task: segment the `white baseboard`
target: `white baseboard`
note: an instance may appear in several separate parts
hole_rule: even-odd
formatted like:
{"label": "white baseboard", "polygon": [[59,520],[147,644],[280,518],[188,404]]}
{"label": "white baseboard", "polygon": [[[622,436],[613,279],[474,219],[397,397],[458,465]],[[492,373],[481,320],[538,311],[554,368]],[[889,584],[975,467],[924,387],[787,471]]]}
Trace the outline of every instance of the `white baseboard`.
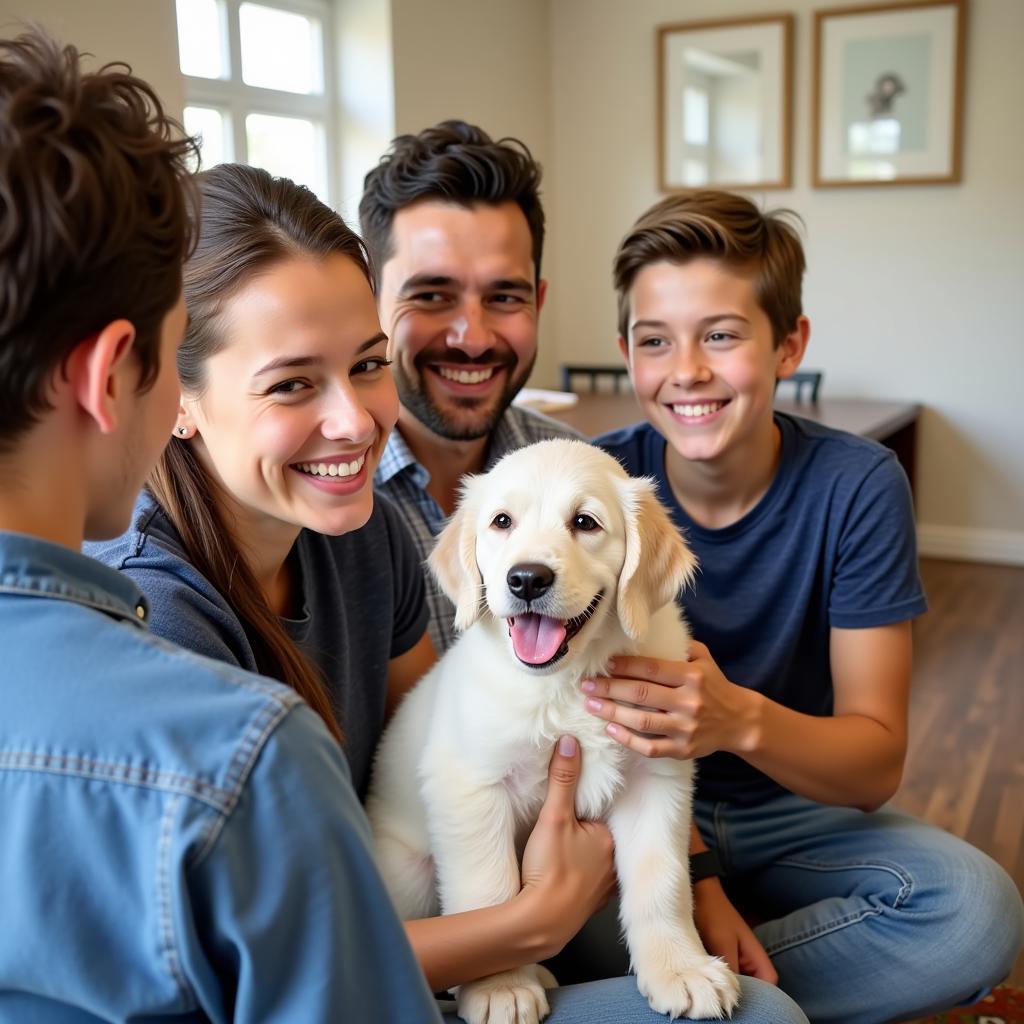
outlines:
{"label": "white baseboard", "polygon": [[992,530],[938,525],[918,524],[918,554],[927,557],[1020,566],[1024,566],[1024,532]]}

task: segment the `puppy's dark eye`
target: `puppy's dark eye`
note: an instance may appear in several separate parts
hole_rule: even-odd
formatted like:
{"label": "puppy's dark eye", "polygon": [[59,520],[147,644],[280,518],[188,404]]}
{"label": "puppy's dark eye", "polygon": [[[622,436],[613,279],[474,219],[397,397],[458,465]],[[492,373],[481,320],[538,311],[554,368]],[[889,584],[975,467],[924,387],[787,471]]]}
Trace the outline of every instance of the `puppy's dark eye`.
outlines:
{"label": "puppy's dark eye", "polygon": [[512,521],[509,515],[505,513],[499,513],[494,518],[491,525],[499,529],[504,530],[510,529],[512,525]]}
{"label": "puppy's dark eye", "polygon": [[583,532],[590,532],[600,528],[599,523],[590,515],[583,513],[578,513],[573,520],[573,528]]}

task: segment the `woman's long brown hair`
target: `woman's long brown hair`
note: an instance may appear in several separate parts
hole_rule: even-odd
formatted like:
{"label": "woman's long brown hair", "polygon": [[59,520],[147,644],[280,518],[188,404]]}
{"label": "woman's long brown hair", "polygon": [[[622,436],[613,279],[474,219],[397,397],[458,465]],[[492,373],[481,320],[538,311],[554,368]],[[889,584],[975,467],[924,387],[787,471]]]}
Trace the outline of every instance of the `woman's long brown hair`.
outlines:
{"label": "woman's long brown hair", "polygon": [[[184,271],[184,288],[190,323],[176,359],[183,393],[199,397],[206,386],[205,363],[227,343],[219,317],[225,303],[254,275],[283,260],[302,255],[321,257],[341,254],[353,260],[373,286],[364,245],[336,214],[306,188],[245,165],[220,165],[198,177],[198,241]],[[146,484],[177,530],[191,564],[228,600],[249,638],[259,671],[291,686],[313,708],[339,743],[343,736],[321,673],[292,641],[267,599],[222,512],[224,497],[189,442],[175,437],[168,446]]]}

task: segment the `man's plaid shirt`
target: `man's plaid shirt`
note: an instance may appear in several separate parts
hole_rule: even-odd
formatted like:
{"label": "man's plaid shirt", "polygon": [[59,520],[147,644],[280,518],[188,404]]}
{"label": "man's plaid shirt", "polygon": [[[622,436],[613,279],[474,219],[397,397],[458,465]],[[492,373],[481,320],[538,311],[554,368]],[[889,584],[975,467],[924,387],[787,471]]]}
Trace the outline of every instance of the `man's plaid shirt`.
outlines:
{"label": "man's plaid shirt", "polygon": [[[437,652],[442,654],[454,641],[454,606],[440,590],[424,564],[446,520],[442,509],[427,492],[430,476],[427,470],[417,462],[396,428],[390,436],[374,478],[374,489],[390,499],[402,516],[419,550],[426,577],[426,592],[430,615],[428,631]],[[510,451],[549,438],[584,438],[572,428],[532,411],[511,405],[493,430],[485,470]]]}

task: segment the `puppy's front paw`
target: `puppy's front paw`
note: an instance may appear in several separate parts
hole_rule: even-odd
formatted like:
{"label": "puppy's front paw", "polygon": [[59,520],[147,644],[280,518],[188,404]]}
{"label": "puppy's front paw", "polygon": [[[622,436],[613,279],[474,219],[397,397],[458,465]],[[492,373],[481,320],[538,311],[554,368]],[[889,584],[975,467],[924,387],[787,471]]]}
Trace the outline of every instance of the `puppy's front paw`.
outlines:
{"label": "puppy's front paw", "polygon": [[638,987],[655,1011],[674,1019],[684,1016],[691,1019],[719,1019],[730,1016],[739,999],[739,981],[721,958],[706,956],[685,965],[666,963],[658,967],[637,970]]}
{"label": "puppy's front paw", "polygon": [[515,970],[500,973],[460,986],[457,995],[457,1012],[467,1024],[537,1024],[549,1014],[549,1005],[544,991],[545,987],[553,987],[556,983],[549,971],[538,965],[527,965]]}

